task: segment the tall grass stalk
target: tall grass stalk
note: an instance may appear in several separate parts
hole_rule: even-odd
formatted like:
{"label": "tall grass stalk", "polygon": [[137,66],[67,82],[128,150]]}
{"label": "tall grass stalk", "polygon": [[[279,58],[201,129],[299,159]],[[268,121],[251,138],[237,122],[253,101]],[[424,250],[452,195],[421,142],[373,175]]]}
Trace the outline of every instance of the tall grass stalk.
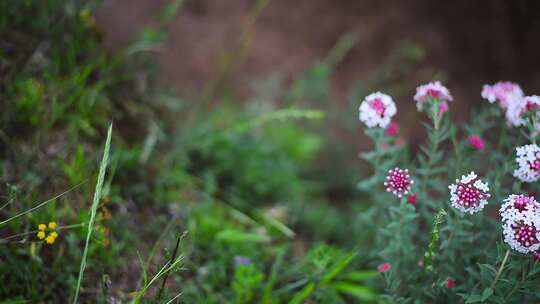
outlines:
{"label": "tall grass stalk", "polygon": [[79,272],[78,280],[77,281],[73,303],[75,304],[77,303],[81,285],[83,279],[84,273],[86,266],[86,262],[90,240],[93,229],[97,208],[101,197],[104,179],[108,162],[109,156],[110,146],[112,131],[112,124],[110,124],[108,131],[102,159],[101,162],[98,177],[94,194],[93,201],[91,208],[91,213],[90,220],[88,223],[87,235]]}

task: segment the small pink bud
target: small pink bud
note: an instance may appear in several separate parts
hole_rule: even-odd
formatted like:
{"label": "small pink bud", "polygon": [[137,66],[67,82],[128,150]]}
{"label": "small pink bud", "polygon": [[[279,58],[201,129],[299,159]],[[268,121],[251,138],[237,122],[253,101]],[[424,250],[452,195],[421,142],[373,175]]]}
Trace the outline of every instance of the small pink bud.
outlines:
{"label": "small pink bud", "polygon": [[411,194],[408,198],[407,201],[407,202],[412,205],[416,205],[418,202],[418,197],[416,193]]}
{"label": "small pink bud", "polygon": [[448,102],[444,101],[439,105],[439,113],[442,114],[443,114],[449,110]]}
{"label": "small pink bud", "polygon": [[450,276],[447,280],[447,288],[451,289],[455,287],[455,280],[451,277]]}
{"label": "small pink bud", "polygon": [[391,122],[386,129],[386,134],[389,136],[395,136],[399,134],[400,127],[398,123],[394,122]]}
{"label": "small pink bud", "polygon": [[378,266],[377,268],[380,273],[384,273],[388,272],[391,268],[391,264],[389,263],[383,263],[379,265]]}
{"label": "small pink bud", "polygon": [[484,150],[485,146],[485,143],[483,139],[479,136],[475,135],[471,135],[468,139],[469,144],[475,149],[479,151],[480,151]]}
{"label": "small pink bud", "polygon": [[536,251],[532,253],[533,260],[536,262],[540,262],[540,252],[538,251]]}

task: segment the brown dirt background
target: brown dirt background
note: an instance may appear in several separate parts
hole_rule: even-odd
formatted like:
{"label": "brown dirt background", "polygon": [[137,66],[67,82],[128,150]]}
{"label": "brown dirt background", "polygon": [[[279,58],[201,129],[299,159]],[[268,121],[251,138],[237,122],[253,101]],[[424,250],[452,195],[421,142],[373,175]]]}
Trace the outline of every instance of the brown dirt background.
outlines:
{"label": "brown dirt background", "polygon": [[[278,72],[293,78],[319,59],[323,58],[345,32],[354,32],[359,41],[339,64],[332,79],[331,99],[337,108],[346,104],[354,85],[369,81],[390,59],[394,51],[408,41],[421,46],[425,53],[425,58],[402,78],[404,93],[395,97],[401,112],[398,118],[409,138],[414,132],[414,128],[407,128],[407,121],[416,121],[419,115],[414,108],[412,98],[415,86],[437,77],[443,78],[456,100],[453,110],[466,115],[470,106],[481,102],[479,96],[482,84],[502,80],[511,80],[519,82],[527,94],[540,94],[540,55],[540,1],[533,0],[453,1],[429,0],[385,1],[357,0],[272,0],[253,25],[253,41],[245,58],[228,80],[234,95],[240,100],[247,100],[252,93],[250,85],[254,79],[262,79]],[[170,26],[170,36],[156,55],[161,69],[159,79],[162,83],[176,87],[180,94],[194,96],[201,93],[205,86],[216,77],[217,65],[221,51],[235,48],[256,1],[246,0],[186,0],[179,16]],[[113,52],[128,46],[138,32],[150,25],[154,25],[166,0],[104,0],[97,14],[98,23],[105,35],[104,41],[106,48]]]}

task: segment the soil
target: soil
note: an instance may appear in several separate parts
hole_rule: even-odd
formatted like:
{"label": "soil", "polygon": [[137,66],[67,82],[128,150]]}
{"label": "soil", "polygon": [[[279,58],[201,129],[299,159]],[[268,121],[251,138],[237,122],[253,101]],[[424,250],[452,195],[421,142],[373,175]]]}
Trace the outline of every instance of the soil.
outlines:
{"label": "soil", "polygon": [[[170,26],[170,36],[157,54],[161,69],[160,80],[177,88],[182,94],[193,95],[199,94],[219,76],[218,68],[226,50],[234,53],[246,28],[252,29],[252,40],[244,59],[231,73],[229,83],[235,96],[245,100],[253,93],[251,85],[254,79],[264,79],[277,72],[292,78],[326,55],[344,33],[353,32],[358,39],[356,44],[338,65],[332,80],[332,102],[345,105],[353,87],[359,83],[370,83],[389,62],[396,50],[408,43],[420,46],[425,54],[422,61],[408,70],[403,80],[403,93],[396,96],[403,124],[417,119],[412,100],[415,86],[435,78],[442,78],[453,94],[457,104],[455,109],[467,113],[470,105],[481,102],[479,96],[482,84],[503,80],[512,80],[520,83],[527,94],[540,93],[540,58],[537,54],[540,44],[540,2],[533,0],[514,1],[510,0],[447,1],[435,0],[382,1],[364,0],[271,0],[250,28],[248,24],[256,2],[247,0],[186,0],[179,16]],[[168,1],[158,0],[104,0],[97,14],[98,23],[105,33],[105,46],[112,51],[126,47],[144,27],[156,24],[162,7]],[[405,128],[405,133],[411,135],[414,130]]]}

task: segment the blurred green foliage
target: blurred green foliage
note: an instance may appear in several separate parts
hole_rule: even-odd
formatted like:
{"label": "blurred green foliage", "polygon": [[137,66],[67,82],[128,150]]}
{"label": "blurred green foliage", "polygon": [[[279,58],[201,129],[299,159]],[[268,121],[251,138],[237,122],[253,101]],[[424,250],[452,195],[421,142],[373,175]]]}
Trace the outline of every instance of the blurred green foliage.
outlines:
{"label": "blurred green foliage", "polygon": [[[1,217],[8,219],[45,201],[44,206],[1,225],[0,298],[8,303],[29,302],[66,303],[72,300],[90,217],[90,204],[107,126],[114,121],[111,155],[88,251],[87,265],[79,299],[81,303],[102,303],[134,301],[162,303],[180,294],[178,301],[188,303],[299,303],[310,300],[325,303],[377,302],[377,274],[361,270],[373,266],[356,240],[370,238],[360,231],[349,233],[347,226],[355,217],[347,211],[355,196],[351,167],[320,161],[331,158],[328,119],[329,80],[337,63],[355,40],[347,35],[326,60],[315,64],[289,88],[280,88],[289,101],[286,108],[279,109],[277,100],[247,106],[229,96],[230,102],[212,106],[198,100],[184,100],[154,82],[155,65],[150,54],[167,39],[168,25],[182,8],[183,1],[173,1],[166,5],[158,25],[144,30],[126,51],[110,54],[101,47],[102,33],[93,16],[96,2],[63,0],[41,1],[0,1],[0,101],[3,111],[0,117],[1,191],[2,198]],[[38,224],[57,221],[59,237],[52,246],[36,237]],[[184,231],[188,233],[180,246],[178,264],[171,265],[171,252],[178,235]],[[330,194],[335,188],[347,194],[335,205]],[[169,278],[162,288],[165,272]],[[46,201],[69,189],[67,193]]]}

